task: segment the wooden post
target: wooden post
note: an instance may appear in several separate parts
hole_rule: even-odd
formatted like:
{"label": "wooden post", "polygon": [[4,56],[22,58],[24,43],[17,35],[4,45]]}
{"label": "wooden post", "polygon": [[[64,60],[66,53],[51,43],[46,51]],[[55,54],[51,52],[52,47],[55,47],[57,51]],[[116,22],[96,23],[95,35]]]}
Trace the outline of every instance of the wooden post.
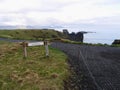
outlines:
{"label": "wooden post", "polygon": [[28,57],[27,56],[27,43],[25,42],[23,42],[22,46],[23,44],[23,46],[24,58]]}
{"label": "wooden post", "polygon": [[44,41],[45,49],[46,53],[46,57],[49,57],[49,50],[48,45],[48,41]]}
{"label": "wooden post", "polygon": [[24,58],[28,57],[27,56],[27,46],[33,46],[44,45],[45,47],[45,53],[46,57],[49,57],[49,52],[48,41],[43,41],[45,42],[41,42],[31,43],[23,42],[21,45],[23,46],[23,50]]}

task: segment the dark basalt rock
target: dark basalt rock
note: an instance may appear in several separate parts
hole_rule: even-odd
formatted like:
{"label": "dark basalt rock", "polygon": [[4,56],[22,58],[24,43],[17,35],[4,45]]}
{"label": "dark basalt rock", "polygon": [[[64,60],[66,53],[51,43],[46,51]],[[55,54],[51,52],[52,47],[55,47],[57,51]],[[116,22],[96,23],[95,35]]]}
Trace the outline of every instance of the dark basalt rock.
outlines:
{"label": "dark basalt rock", "polygon": [[117,40],[113,40],[115,41],[111,44],[120,44],[120,39],[115,39]]}
{"label": "dark basalt rock", "polygon": [[83,32],[79,32],[75,33],[76,32],[69,33],[67,29],[63,29],[63,33],[68,37],[68,39],[75,41],[78,41],[83,42],[84,37],[84,33]]}
{"label": "dark basalt rock", "polygon": [[63,29],[63,33],[66,35],[69,35],[69,33],[67,29]]}

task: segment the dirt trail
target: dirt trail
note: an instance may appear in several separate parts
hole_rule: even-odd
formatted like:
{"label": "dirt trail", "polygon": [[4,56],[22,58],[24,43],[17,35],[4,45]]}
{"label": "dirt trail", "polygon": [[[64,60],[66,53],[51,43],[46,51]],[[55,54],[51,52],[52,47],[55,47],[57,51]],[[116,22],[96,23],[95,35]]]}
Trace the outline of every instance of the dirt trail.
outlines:
{"label": "dirt trail", "polygon": [[69,61],[70,64],[72,69],[75,73],[71,78],[69,82],[66,86],[66,90],[68,89],[69,90],[120,90],[120,48],[111,47],[95,46],[81,45],[69,44],[65,43],[61,43],[57,42],[52,44],[53,47],[58,48],[65,52],[69,57],[70,58]]}

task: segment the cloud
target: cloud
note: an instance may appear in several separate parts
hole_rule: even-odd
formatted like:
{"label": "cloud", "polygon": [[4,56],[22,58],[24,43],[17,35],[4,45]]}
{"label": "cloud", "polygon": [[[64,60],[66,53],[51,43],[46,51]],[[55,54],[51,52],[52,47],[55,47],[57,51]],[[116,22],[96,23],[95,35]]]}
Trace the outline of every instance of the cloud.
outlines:
{"label": "cloud", "polygon": [[0,21],[1,25],[26,25],[26,21],[23,15],[22,14],[14,13],[9,13],[7,14],[0,14]]}
{"label": "cloud", "polygon": [[[73,23],[77,21],[83,21],[83,23],[87,22],[88,20],[88,23],[92,23],[96,21],[94,18],[99,18],[104,20],[104,17],[108,17],[119,16],[116,18],[119,18],[120,12],[120,1],[116,0],[0,0],[0,21],[1,25],[22,25],[20,24],[27,25],[41,25],[46,24],[51,25],[51,23],[54,24],[68,23]],[[112,20],[115,22],[119,22],[120,21]],[[99,23],[101,22],[97,22],[95,23]],[[108,23],[110,22],[105,22]],[[113,19],[115,19],[114,17]]]}
{"label": "cloud", "polygon": [[98,18],[88,19],[78,20],[73,23],[78,24],[80,25],[81,24],[87,24],[100,25],[119,25],[120,23],[120,17],[118,16],[112,16],[108,17],[102,17]]}
{"label": "cloud", "polygon": [[59,9],[70,4],[74,2],[78,1],[80,0],[68,0],[70,1],[66,0],[48,0],[50,1],[46,0],[3,0],[5,1],[0,1],[0,12],[17,12],[21,11],[25,10],[23,11],[31,10],[35,10],[44,11],[42,12],[47,11],[51,11],[55,10],[56,12],[56,9]]}

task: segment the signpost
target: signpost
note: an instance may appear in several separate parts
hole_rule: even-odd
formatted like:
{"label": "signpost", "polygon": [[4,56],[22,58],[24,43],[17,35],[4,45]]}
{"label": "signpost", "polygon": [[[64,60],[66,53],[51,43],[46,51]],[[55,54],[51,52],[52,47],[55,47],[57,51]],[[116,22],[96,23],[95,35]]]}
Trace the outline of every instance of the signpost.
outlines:
{"label": "signpost", "polygon": [[39,46],[44,45],[45,46],[46,56],[47,58],[49,55],[48,42],[49,41],[43,41],[45,42],[42,41],[40,42],[33,42],[27,43],[29,42],[23,42],[21,45],[23,46],[24,54],[24,58],[28,57],[27,56],[27,47],[30,46]]}
{"label": "signpost", "polygon": [[33,43],[28,43],[28,46],[35,46],[44,45],[44,42],[31,42]]}

